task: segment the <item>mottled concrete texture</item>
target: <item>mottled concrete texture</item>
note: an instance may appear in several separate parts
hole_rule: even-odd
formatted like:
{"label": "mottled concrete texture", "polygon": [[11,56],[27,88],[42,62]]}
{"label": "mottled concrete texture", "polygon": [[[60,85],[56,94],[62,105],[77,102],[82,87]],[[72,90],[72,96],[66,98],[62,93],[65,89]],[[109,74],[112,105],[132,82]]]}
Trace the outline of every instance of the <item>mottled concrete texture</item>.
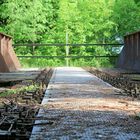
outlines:
{"label": "mottled concrete texture", "polygon": [[104,82],[100,79],[80,68],[56,68],[54,72],[50,83],[47,90],[44,98],[42,102],[42,107],[39,112],[31,136],[30,140],[140,140],[140,120],[138,120],[134,117],[136,113],[140,112],[140,102],[136,100],[134,102],[130,97],[122,96],[119,92],[119,90]]}

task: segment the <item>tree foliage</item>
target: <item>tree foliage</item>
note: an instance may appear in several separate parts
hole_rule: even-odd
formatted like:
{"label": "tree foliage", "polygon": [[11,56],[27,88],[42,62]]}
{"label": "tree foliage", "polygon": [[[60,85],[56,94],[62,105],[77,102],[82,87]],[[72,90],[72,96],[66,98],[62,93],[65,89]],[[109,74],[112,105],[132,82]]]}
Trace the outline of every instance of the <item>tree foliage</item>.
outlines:
{"label": "tree foliage", "polygon": [[[33,43],[65,43],[66,33],[68,34],[69,38],[69,43],[118,43],[118,38],[122,39],[125,34],[136,31],[140,29],[140,23],[139,25],[140,17],[140,4],[139,0],[27,0],[29,1],[21,0],[0,0],[0,31],[9,34],[13,37],[14,43]],[[70,47],[70,55],[105,55],[113,53],[110,48],[100,47],[92,47],[94,46],[87,47],[81,46],[83,47]],[[65,47],[36,47],[34,53],[37,55],[65,55]],[[108,58],[106,59],[98,60],[94,58],[85,60],[81,58],[82,59],[76,60],[71,62],[71,64],[78,64],[78,61],[84,65],[88,64],[93,65],[93,64],[97,65],[108,64],[111,62]],[[16,49],[17,54],[24,55],[32,55],[32,48],[21,47]],[[45,63],[52,65],[57,63],[61,65],[65,61],[56,59],[54,60],[38,60],[37,63],[41,65]],[[22,62],[26,62],[32,64],[32,60],[28,59],[29,60],[22,60]]]}

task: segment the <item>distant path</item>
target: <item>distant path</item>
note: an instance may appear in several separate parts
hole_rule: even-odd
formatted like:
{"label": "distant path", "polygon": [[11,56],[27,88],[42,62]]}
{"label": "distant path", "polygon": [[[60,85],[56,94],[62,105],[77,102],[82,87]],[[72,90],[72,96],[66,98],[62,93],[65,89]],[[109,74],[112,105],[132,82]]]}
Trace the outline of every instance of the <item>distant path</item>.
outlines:
{"label": "distant path", "polygon": [[131,101],[131,98],[119,95],[119,94],[115,88],[96,77],[87,72],[81,68],[63,68],[56,68],[50,83],[46,92],[46,94],[42,102],[43,109],[40,109],[38,116],[39,117],[33,129],[31,140],[44,140],[91,140],[140,140],[140,120],[135,119],[133,115],[137,112],[140,112],[140,101]]}

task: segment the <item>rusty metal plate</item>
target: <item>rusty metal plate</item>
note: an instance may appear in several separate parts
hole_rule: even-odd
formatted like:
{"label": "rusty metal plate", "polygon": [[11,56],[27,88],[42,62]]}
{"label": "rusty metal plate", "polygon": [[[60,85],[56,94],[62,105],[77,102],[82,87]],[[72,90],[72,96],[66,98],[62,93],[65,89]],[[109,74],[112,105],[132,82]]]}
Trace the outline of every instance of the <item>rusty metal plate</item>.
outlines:
{"label": "rusty metal plate", "polygon": [[135,71],[140,72],[140,31],[132,34],[130,34],[124,37],[124,43],[125,45],[119,57],[118,63],[118,67],[126,69]]}
{"label": "rusty metal plate", "polygon": [[0,33],[0,72],[9,72],[18,70],[20,68],[20,64],[16,55],[12,47],[12,38],[10,36]]}

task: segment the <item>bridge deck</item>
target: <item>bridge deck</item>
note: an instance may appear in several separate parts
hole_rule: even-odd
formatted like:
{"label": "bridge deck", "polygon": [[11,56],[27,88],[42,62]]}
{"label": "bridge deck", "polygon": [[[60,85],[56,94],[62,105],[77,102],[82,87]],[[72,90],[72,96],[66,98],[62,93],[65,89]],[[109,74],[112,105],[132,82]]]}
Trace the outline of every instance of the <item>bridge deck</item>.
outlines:
{"label": "bridge deck", "polygon": [[140,124],[140,120],[136,120],[133,115],[138,112],[140,112],[140,102],[136,100],[134,101],[130,98],[119,95],[118,90],[106,83],[101,80],[93,75],[80,68],[56,68],[54,72],[51,80],[42,103],[42,107],[40,110],[32,132],[30,140],[39,139],[51,140],[58,139],[67,140],[71,139],[92,140],[101,140],[112,139],[121,140],[140,139],[140,132],[139,128]]}

